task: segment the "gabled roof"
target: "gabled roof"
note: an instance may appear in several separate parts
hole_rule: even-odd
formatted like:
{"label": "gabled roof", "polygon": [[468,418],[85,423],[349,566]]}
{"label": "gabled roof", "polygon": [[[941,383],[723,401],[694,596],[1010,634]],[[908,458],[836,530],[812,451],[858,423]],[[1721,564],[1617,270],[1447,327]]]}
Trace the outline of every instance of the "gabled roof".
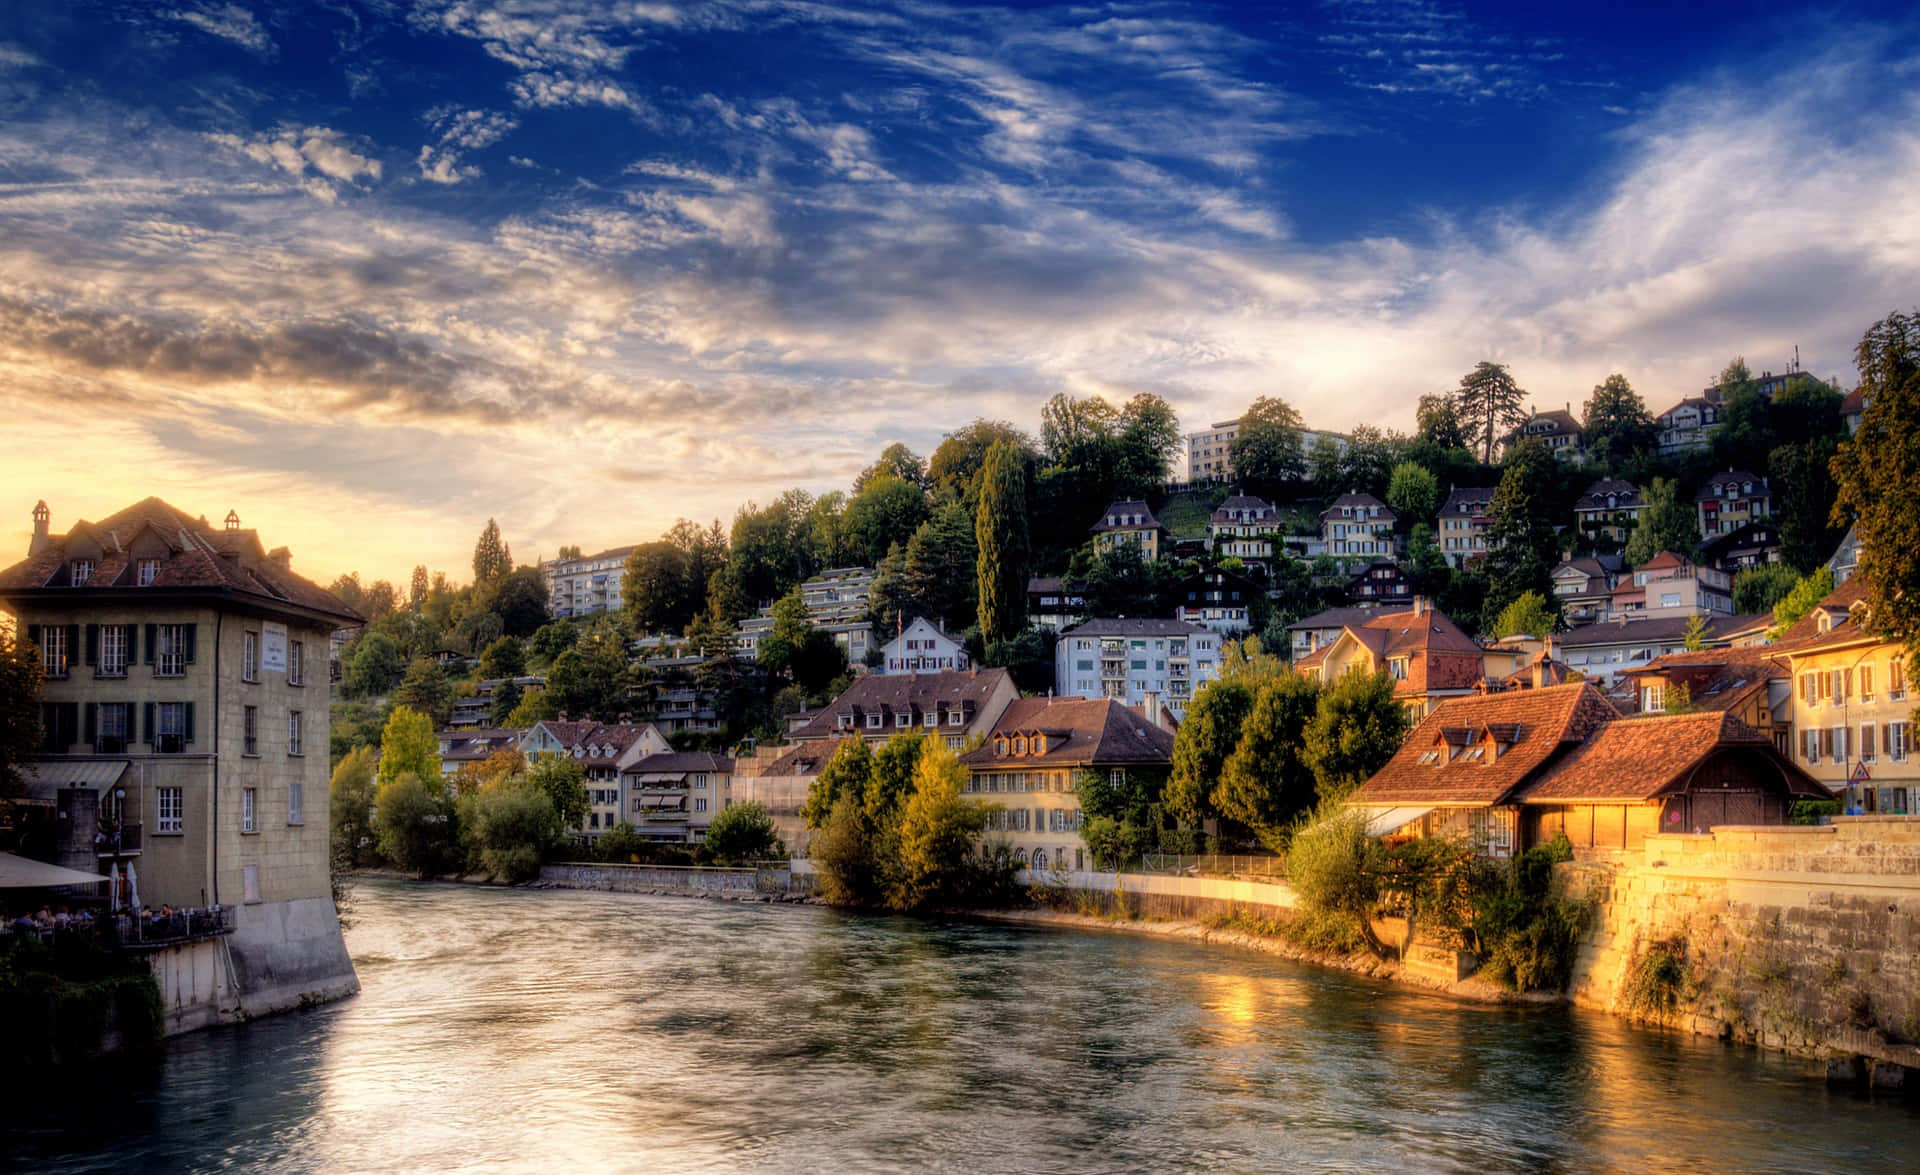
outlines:
{"label": "gabled roof", "polygon": [[1286,626],[1287,631],[1311,630],[1318,631],[1343,628],[1350,624],[1362,623],[1375,616],[1381,614],[1379,608],[1354,606],[1329,609]]}
{"label": "gabled roof", "polygon": [[1093,618],[1060,633],[1062,637],[1073,636],[1159,636],[1168,637],[1206,635],[1210,630],[1176,619],[1152,618]]}
{"label": "gabled roof", "polygon": [[1466,508],[1476,504],[1485,505],[1490,503],[1496,491],[1494,487],[1469,487],[1453,489],[1440,508],[1440,514],[1471,512]]}
{"label": "gabled roof", "polygon": [[[995,725],[986,744],[960,757],[970,768],[1020,770],[1028,767],[1151,764],[1170,764],[1175,735],[1165,727],[1148,721],[1141,712],[1114,699],[1030,698],[1013,701]],[[1043,734],[1048,745],[1045,754],[1003,755],[997,749],[998,738]]]}
{"label": "gabled roof", "polygon": [[1256,520],[1274,518],[1278,513],[1271,504],[1256,496],[1236,494],[1227,498],[1210,514],[1210,521],[1216,523],[1233,523],[1241,520],[1233,516],[1235,512],[1253,512]]}
{"label": "gabled roof", "polygon": [[[1011,677],[1004,667],[978,670],[866,675],[856,679],[850,687],[815,715],[811,721],[792,736],[798,741],[835,738],[841,732],[840,719],[843,714],[855,717],[855,730],[865,729],[863,717],[876,713],[890,717],[900,713],[952,712],[956,708],[969,715],[979,713],[993,695],[1004,687],[1011,690]],[[887,728],[891,733],[895,723],[887,722]]]}
{"label": "gabled roof", "polygon": [[[44,549],[0,572],[0,595],[124,592],[158,596],[173,592],[190,593],[217,592],[271,607],[303,609],[345,625],[364,623],[364,618],[325,589],[290,571],[284,547],[267,554],[253,529],[219,530],[152,496],[97,522],[79,522],[65,535],[51,536]],[[157,538],[166,550],[152,584],[139,587],[130,547],[147,533]],[[73,546],[84,542],[101,548],[96,567],[86,585],[78,588],[65,585]]]}
{"label": "gabled roof", "polygon": [[1789,677],[1789,667],[1766,646],[1748,646],[1714,649],[1663,655],[1642,668],[1625,670],[1627,676],[1656,679],[1687,686],[1690,703],[1701,710],[1726,711],[1738,706],[1772,680]]}
{"label": "gabled roof", "polygon": [[693,772],[732,773],[733,761],[725,755],[702,752],[667,752],[645,756],[626,768],[622,774],[680,774]]}
{"label": "gabled roof", "polygon": [[[1864,578],[1856,575],[1837,587],[1783,633],[1776,644],[1803,647],[1812,642],[1832,638],[1832,632],[1822,633],[1820,627],[1820,617],[1823,612],[1829,617],[1831,627],[1838,628],[1842,622],[1841,618],[1849,614],[1854,604],[1866,601],[1867,589]],[[1844,639],[1858,639],[1862,635],[1856,630],[1850,630]]]}
{"label": "gabled roof", "polygon": [[1656,421],[1666,418],[1685,407],[1706,408],[1716,406],[1720,403],[1719,388],[1707,388],[1707,394],[1685,396],[1678,404],[1655,415]]}
{"label": "gabled roof", "polygon": [[[1644,505],[1639,489],[1633,483],[1618,479],[1601,479],[1590,484],[1575,502],[1575,510],[1634,508]],[[1616,498],[1616,504],[1610,507],[1606,500],[1609,494]]]}
{"label": "gabled roof", "polygon": [[[1362,805],[1430,804],[1437,806],[1486,806],[1506,801],[1566,748],[1618,714],[1590,685],[1580,683],[1451,699],[1441,704],[1415,728],[1393,759],[1355,792],[1348,803]],[[1477,758],[1468,758],[1475,744],[1483,748]],[[1509,735],[1514,741],[1501,742],[1499,735]],[[1455,754],[1448,753],[1455,747],[1467,748]]]}
{"label": "gabled roof", "polygon": [[[1607,621],[1577,627],[1553,639],[1563,649],[1676,640],[1684,636],[1692,617],[1683,615]],[[1719,640],[1723,632],[1730,631],[1733,622],[1742,618],[1719,616],[1707,616],[1703,635],[1709,640]]]}
{"label": "gabled roof", "polygon": [[[1506,435],[1505,440],[1511,442],[1523,436],[1556,435],[1579,435],[1582,430],[1580,423],[1568,410],[1537,411],[1524,423]],[[1544,424],[1552,427],[1543,431],[1529,431]]]}
{"label": "gabled roof", "polygon": [[1756,487],[1756,491],[1768,489],[1766,479],[1747,470],[1732,469],[1709,475],[1694,496],[1696,502],[1726,495],[1714,492],[1714,487],[1735,484],[1751,483]]}
{"label": "gabled roof", "polygon": [[1686,788],[1696,767],[1717,751],[1746,748],[1773,761],[1790,793],[1828,799],[1833,793],[1778,753],[1771,739],[1728,712],[1710,711],[1685,715],[1625,718],[1605,724],[1521,791],[1522,803],[1562,803],[1588,801],[1643,801]]}
{"label": "gabled roof", "polygon": [[1368,512],[1368,517],[1391,522],[1397,519],[1397,514],[1377,498],[1370,494],[1359,491],[1351,491],[1336,498],[1327,510],[1323,511],[1320,516],[1323,520],[1340,517],[1339,511],[1343,508],[1365,508]]}
{"label": "gabled roof", "polygon": [[[1112,502],[1089,530],[1096,532],[1161,529],[1161,525],[1144,500],[1130,499]],[[1110,525],[1107,520],[1118,516],[1140,517],[1140,522],[1116,522]]]}

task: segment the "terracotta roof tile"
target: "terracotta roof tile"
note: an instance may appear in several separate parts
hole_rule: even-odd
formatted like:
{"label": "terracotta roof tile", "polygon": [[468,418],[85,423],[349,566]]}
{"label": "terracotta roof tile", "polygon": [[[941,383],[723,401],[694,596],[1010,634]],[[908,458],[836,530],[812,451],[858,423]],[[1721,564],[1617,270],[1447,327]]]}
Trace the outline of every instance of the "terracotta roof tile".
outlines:
{"label": "terracotta roof tile", "polygon": [[1685,715],[1624,718],[1606,725],[1523,790],[1521,802],[1551,802],[1645,800],[1685,786],[1695,767],[1717,750],[1746,747],[1770,756],[1783,770],[1794,793],[1825,798],[1830,792],[1777,753],[1771,739],[1727,712],[1703,712]]}
{"label": "terracotta roof tile", "polygon": [[[970,767],[985,769],[1000,767],[1016,771],[1024,766],[1170,764],[1174,735],[1164,727],[1149,722],[1142,713],[1114,699],[1030,698],[1013,701],[993,728],[987,744],[960,757]],[[1048,736],[1046,754],[1002,755],[995,744],[999,738],[1039,732]]]}
{"label": "terracotta roof tile", "polygon": [[[811,721],[792,736],[798,741],[835,738],[841,731],[839,716],[852,715],[856,718],[855,731],[867,729],[862,719],[873,712],[890,717],[903,712],[924,716],[929,710],[950,712],[956,706],[962,710],[970,727],[992,696],[1004,687],[1011,688],[1011,678],[1005,668],[896,674],[871,674],[859,678],[842,694],[817,713]],[[889,720],[884,728],[889,735],[899,728]],[[921,729],[921,723],[915,722],[912,729]],[[949,729],[943,721],[941,730]]]}
{"label": "terracotta roof tile", "polygon": [[[1529,781],[1567,747],[1618,714],[1589,684],[1575,684],[1452,699],[1441,704],[1417,726],[1391,761],[1356,791],[1349,803],[1368,805],[1416,804],[1482,806],[1501,803]],[[1446,755],[1446,730],[1485,732],[1489,726],[1512,726],[1518,729],[1518,742],[1499,748],[1488,735],[1478,758]]]}

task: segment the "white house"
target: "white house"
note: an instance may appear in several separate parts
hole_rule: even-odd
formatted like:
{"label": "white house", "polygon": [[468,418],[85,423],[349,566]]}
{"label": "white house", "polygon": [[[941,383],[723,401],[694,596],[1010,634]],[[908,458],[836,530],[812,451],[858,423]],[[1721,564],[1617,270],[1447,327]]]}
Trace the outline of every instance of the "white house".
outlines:
{"label": "white house", "polygon": [[952,670],[965,670],[971,668],[969,655],[961,642],[923,617],[917,617],[901,630],[895,638],[881,646],[883,660],[876,672],[883,674],[918,673]]}
{"label": "white house", "polygon": [[1058,696],[1090,698],[1112,697],[1129,704],[1143,704],[1156,694],[1178,718],[1199,687],[1219,675],[1222,635],[1177,619],[1092,619],[1063,633],[1056,647],[1055,689]]}

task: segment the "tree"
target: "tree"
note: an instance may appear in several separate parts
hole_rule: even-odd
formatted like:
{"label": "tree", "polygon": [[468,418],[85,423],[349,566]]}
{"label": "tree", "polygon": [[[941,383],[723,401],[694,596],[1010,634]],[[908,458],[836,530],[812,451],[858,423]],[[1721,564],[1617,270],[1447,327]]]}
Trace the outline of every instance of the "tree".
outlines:
{"label": "tree", "polygon": [[584,767],[570,755],[544,754],[529,766],[526,775],[526,785],[543,793],[549,800],[563,827],[576,830],[584,826],[591,806],[585,788],[586,775]]}
{"label": "tree", "polygon": [[764,806],[757,802],[747,802],[728,806],[715,815],[708,827],[703,843],[716,859],[724,863],[747,863],[782,856],[784,849],[774,823]]}
{"label": "tree", "polygon": [[1277,847],[1281,832],[1296,815],[1314,805],[1316,783],[1314,773],[1304,754],[1306,730],[1316,715],[1319,692],[1318,682],[1301,674],[1287,673],[1261,684],[1242,727],[1239,742],[1223,764],[1214,805],[1225,816],[1250,828],[1270,847]]}
{"label": "tree", "polygon": [[402,669],[401,655],[398,645],[390,638],[379,632],[369,632],[357,641],[342,684],[342,693],[349,697],[362,698],[385,694],[392,688]]}
{"label": "tree", "polygon": [[1204,685],[1194,697],[1175,736],[1171,771],[1164,794],[1168,810],[1185,825],[1196,827],[1219,814],[1212,803],[1225,761],[1239,742],[1241,727],[1253,705],[1254,693],[1248,686],[1236,681],[1216,681]]}
{"label": "tree", "polygon": [[733,583],[744,597],[744,604],[729,610],[735,620],[751,612],[752,601],[776,598],[818,569],[817,554],[812,547],[809,520],[813,499],[802,490],[788,490],[764,509],[751,502],[740,507],[733,521],[726,567]]}
{"label": "tree", "polygon": [[1512,600],[1500,613],[1487,630],[1487,634],[1496,639],[1525,635],[1542,641],[1559,626],[1560,617],[1541,592],[1530,590]]}
{"label": "tree", "polygon": [[938,740],[930,740],[918,757],[913,775],[913,790],[900,810],[897,857],[887,879],[888,904],[898,910],[920,909],[955,895],[976,837],[986,827],[988,812],[984,805],[967,800],[963,794],[967,773],[954,751]]}
{"label": "tree", "polygon": [[814,629],[810,612],[798,586],[773,604],[772,625],[757,643],[757,664],[771,676],[778,678],[788,675],[808,633]]}
{"label": "tree", "polygon": [[1499,439],[1527,421],[1528,414],[1522,405],[1527,393],[1519,387],[1506,366],[1483,360],[1471,371],[1462,377],[1454,396],[1460,421],[1470,444],[1479,446],[1483,463],[1492,464],[1493,448]]}
{"label": "tree", "polygon": [[1721,397],[1719,412],[1720,423],[1713,432],[1712,449],[1716,462],[1728,468],[1743,468],[1763,473],[1766,456],[1779,442],[1771,417],[1771,405],[1766,394],[1754,379],[1742,356],[1737,357],[1724,368],[1717,382]]}
{"label": "tree", "polygon": [[848,673],[849,666],[846,651],[829,631],[809,625],[788,664],[794,683],[811,699],[819,699],[829,694],[831,684]]}
{"label": "tree", "polygon": [[[518,637],[529,637],[551,620],[548,604],[549,595],[544,576],[539,568],[530,566],[511,570],[485,584],[475,584],[475,602],[500,618],[502,634]],[[476,652],[490,642],[497,633],[475,646]]]}
{"label": "tree", "polygon": [[996,442],[1006,442],[1021,458],[1024,466],[1029,467],[1038,459],[1032,439],[1008,422],[983,419],[976,420],[946,436],[929,459],[928,470],[934,491],[969,501],[976,474],[984,466],[987,453]]}
{"label": "tree", "polygon": [[1025,472],[1018,453],[1002,441],[990,449],[978,479],[981,490],[975,528],[980,629],[985,640],[1008,640],[1026,627],[1026,610],[1029,545]]}
{"label": "tree", "polygon": [[575,644],[579,636],[579,628],[565,621],[556,620],[548,623],[537,630],[529,642],[529,646],[535,654],[550,661]]}
{"label": "tree", "polygon": [[1133,396],[1121,411],[1115,445],[1114,476],[1119,492],[1137,496],[1149,494],[1167,482],[1174,456],[1179,452],[1182,440],[1176,416],[1165,399],[1150,393],[1140,393]]}
{"label": "tree", "polygon": [[1793,568],[1783,563],[1771,563],[1744,569],[1735,575],[1733,584],[1734,610],[1738,615],[1753,615],[1768,613],[1793,590],[1800,579]]}
{"label": "tree", "polygon": [[[1380,496],[1388,492],[1393,471],[1405,455],[1408,447],[1405,438],[1385,432],[1370,424],[1354,426],[1341,462],[1340,480],[1335,486],[1344,489],[1357,489]],[[1436,502],[1438,487],[1436,478],[1435,491]],[[1334,488],[1323,486],[1323,490]]]}
{"label": "tree", "polygon": [[664,539],[636,547],[625,560],[622,588],[624,606],[636,631],[677,633],[683,630],[697,612],[705,587],[705,578],[691,579],[686,552]]}
{"label": "tree", "polygon": [[424,607],[430,592],[430,582],[428,570],[425,565],[416,565],[411,574],[408,598],[408,608],[416,613]]}
{"label": "tree", "polygon": [[903,443],[895,442],[884,449],[877,460],[858,475],[852,485],[856,498],[873,482],[888,477],[905,482],[918,488],[924,493],[930,485],[926,464]]}
{"label": "tree", "polygon": [[[975,520],[961,503],[954,501],[943,505],[915,532],[903,552],[899,572],[905,598],[912,602],[908,615],[925,615],[958,631],[972,623],[977,615],[979,585]],[[877,617],[884,624],[886,617]]]}
{"label": "tree", "polygon": [[396,588],[387,580],[377,580],[365,593],[360,608],[361,613],[370,619],[377,620],[394,612],[399,604]]}
{"label": "tree", "polygon": [[876,564],[894,544],[907,542],[929,515],[929,507],[925,491],[917,484],[883,473],[874,478],[848,503],[842,523],[853,554],[863,564]]}
{"label": "tree", "polygon": [[1141,617],[1164,614],[1163,602],[1176,573],[1166,560],[1148,562],[1137,544],[1120,543],[1104,548],[1091,544],[1076,552],[1070,560],[1066,580],[1068,592],[1085,600],[1083,614],[1089,616]]}
{"label": "tree", "polygon": [[808,845],[808,856],[817,871],[819,896],[832,905],[870,905],[882,899],[878,863],[874,855],[873,831],[864,818],[859,800],[853,796],[843,794],[832,804],[828,815]]}
{"label": "tree", "polygon": [[592,630],[574,646],[555,659],[547,675],[546,696],[560,713],[575,719],[592,718],[602,721],[614,721],[625,705],[630,676],[624,638],[609,625]]}
{"label": "tree", "polygon": [[1835,576],[1830,568],[1823,566],[1799,580],[1793,588],[1773,609],[1774,624],[1769,630],[1769,638],[1775,641],[1835,589]]}
{"label": "tree", "polygon": [[1516,445],[1506,458],[1503,474],[1489,505],[1490,525],[1486,560],[1487,591],[1482,613],[1482,627],[1490,627],[1508,605],[1531,590],[1550,598],[1549,573],[1558,560],[1558,541],[1552,520],[1560,515],[1553,502],[1557,472],[1554,459],[1540,443],[1528,440]]}
{"label": "tree", "polygon": [[1834,505],[1839,489],[1830,471],[1833,458],[1837,455],[1841,441],[1832,436],[1812,436],[1803,441],[1778,445],[1767,458],[1774,520],[1778,528],[1781,561],[1799,572],[1809,570],[1830,556],[1844,528],[1832,526]]}
{"label": "tree", "polygon": [[1218,679],[1222,683],[1237,683],[1253,690],[1288,673],[1288,666],[1278,655],[1268,652],[1262,639],[1257,636],[1249,636],[1241,640],[1224,642]]}
{"label": "tree", "polygon": [[840,799],[849,798],[860,805],[864,804],[872,773],[872,754],[864,738],[851,738],[840,741],[826,764],[810,785],[808,797],[802,808],[802,816],[809,829],[822,829]]}
{"label": "tree", "polygon": [[1403,462],[1393,467],[1389,477],[1386,494],[1387,502],[1403,522],[1410,525],[1433,518],[1440,499],[1438,479],[1424,467],[1412,462]]}
{"label": "tree", "polygon": [[1307,914],[1334,918],[1378,956],[1385,957],[1388,952],[1371,927],[1371,917],[1379,899],[1378,871],[1372,866],[1375,844],[1367,834],[1367,816],[1354,809],[1341,809],[1305,828],[1293,837],[1288,854],[1288,880]]}
{"label": "tree", "polygon": [[1677,482],[1672,479],[1656,478],[1642,490],[1645,509],[1639,522],[1630,534],[1623,556],[1629,566],[1640,567],[1664,550],[1684,556],[1692,556],[1701,544],[1696,515],[1692,502],[1683,500]]}
{"label": "tree", "polygon": [[427,657],[417,657],[412,660],[400,685],[391,697],[397,705],[411,708],[428,717],[435,727],[443,725],[450,719],[453,698],[452,689],[438,663]]}
{"label": "tree", "polygon": [[365,591],[357,572],[350,572],[337,577],[329,586],[328,591],[354,611],[363,611]]}
{"label": "tree", "polygon": [[1241,419],[1238,431],[1229,443],[1229,459],[1235,476],[1252,487],[1270,494],[1285,484],[1300,481],[1306,472],[1302,442],[1304,423],[1299,413],[1279,397],[1262,396],[1256,399]]}
{"label": "tree", "polygon": [[427,716],[405,705],[395,707],[389,716],[381,738],[381,753],[378,770],[378,782],[383,786],[405,775],[412,774],[438,788],[441,780],[441,764],[438,741],[432,723]]}
{"label": "tree", "polygon": [[0,625],[0,801],[20,795],[26,788],[20,766],[35,755],[42,737],[42,727],[39,701],[43,674],[40,650],[22,638],[11,625]]}
{"label": "tree", "polygon": [[511,560],[497,522],[490,517],[475,546],[472,563],[476,586],[504,577],[512,568]]}
{"label": "tree", "polygon": [[1454,396],[1442,393],[1420,395],[1416,415],[1417,439],[1435,448],[1464,450],[1470,447],[1471,441],[1467,423],[1462,419],[1459,402]]}
{"label": "tree", "polygon": [[453,858],[456,839],[453,806],[436,776],[431,783],[411,771],[388,777],[384,757],[381,772],[383,779],[376,793],[374,825],[379,852],[395,866],[416,871],[425,878],[445,868]]}
{"label": "tree", "polygon": [[918,732],[890,736],[875,752],[864,801],[864,808],[868,820],[877,827],[891,824],[898,813],[900,806],[913,789],[916,769],[923,754],[932,743],[940,740],[927,738]]}
{"label": "tree", "polygon": [[522,703],[524,691],[513,679],[509,678],[502,681],[494,690],[490,697],[489,716],[489,724],[496,729],[510,726],[512,717]]}
{"label": "tree", "polygon": [[1376,674],[1345,673],[1319,694],[1314,717],[1305,734],[1306,755],[1316,782],[1318,798],[1323,802],[1338,802],[1387,764],[1405,740],[1411,724],[1408,712],[1395,694],[1393,678],[1384,671]]}
{"label": "tree", "polygon": [[1624,375],[1613,373],[1594,389],[1584,408],[1582,443],[1594,460],[1610,470],[1616,471],[1652,449],[1657,438],[1657,428],[1643,400]]}
{"label": "tree", "polygon": [[335,869],[351,868],[362,861],[375,842],[373,823],[376,790],[374,783],[375,758],[371,747],[353,748],[334,768],[329,785],[330,861]]}
{"label": "tree", "polygon": [[1048,464],[1063,470],[1107,476],[1113,461],[1113,443],[1118,414],[1111,404],[1097,396],[1076,399],[1067,393],[1059,393],[1049,399],[1042,409],[1041,442]]}
{"label": "tree", "polygon": [[548,794],[535,786],[500,786],[476,792],[467,802],[463,827],[483,869],[494,879],[514,883],[537,879],[541,864],[562,839],[563,824]]}
{"label": "tree", "polygon": [[1683,646],[1687,652],[1697,652],[1704,648],[1708,633],[1707,620],[1705,614],[1696,612],[1689,617],[1683,635]]}
{"label": "tree", "polygon": [[500,680],[522,676],[526,671],[525,647],[520,640],[503,636],[487,646],[480,658],[479,673],[482,680]]}
{"label": "tree", "polygon": [[549,698],[545,689],[528,689],[507,716],[503,727],[515,729],[526,729],[539,722],[557,719],[559,709]]}
{"label": "tree", "polygon": [[1840,486],[1832,521],[1837,525],[1852,519],[1861,549],[1859,573],[1863,578],[1875,625],[1905,643],[1910,653],[1920,646],[1920,546],[1912,538],[1920,529],[1920,310],[1890,314],[1867,329],[1855,351],[1860,393],[1867,403],[1859,430],[1832,461],[1832,474]]}

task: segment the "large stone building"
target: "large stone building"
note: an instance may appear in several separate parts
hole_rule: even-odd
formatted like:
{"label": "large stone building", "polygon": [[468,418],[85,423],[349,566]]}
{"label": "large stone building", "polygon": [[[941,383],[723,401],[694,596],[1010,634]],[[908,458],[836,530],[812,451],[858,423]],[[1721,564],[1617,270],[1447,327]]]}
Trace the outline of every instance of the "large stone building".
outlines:
{"label": "large stone building", "polygon": [[330,593],[292,572],[287,548],[268,549],[230,512],[220,530],[154,497],[95,522],[76,522],[65,534],[53,534],[46,504],[36,506],[28,558],[0,573],[0,598],[42,660],[44,741],[30,765],[27,803],[50,810],[61,828],[62,864],[130,868],[144,905],[230,907],[233,926],[227,953],[240,1014],[254,1015],[357,991],[331,895],[328,864],[329,704],[325,660],[330,632],[363,620]]}
{"label": "large stone building", "polygon": [[1907,683],[1907,650],[1876,629],[1862,582],[1855,577],[1839,588],[1781,636],[1777,657],[1786,661],[1792,677],[1795,758],[1806,770],[1831,788],[1844,791],[1850,807],[1866,814],[1909,814],[1920,810],[1920,759],[1913,754],[1911,726],[1914,702]]}
{"label": "large stone building", "polygon": [[1160,557],[1167,544],[1167,533],[1146,502],[1138,499],[1114,501],[1090,528],[1097,546],[1103,550],[1110,550],[1125,544],[1137,547],[1143,559],[1150,562]]}
{"label": "large stone building", "polygon": [[1062,633],[1056,646],[1055,691],[1060,697],[1113,698],[1132,704],[1142,704],[1157,696],[1178,718],[1200,687],[1218,676],[1223,637],[1218,633],[1181,620],[1095,618]]}
{"label": "large stone building", "polygon": [[637,548],[625,546],[578,558],[555,559],[541,564],[549,595],[549,608],[556,617],[583,616],[598,612],[619,610],[624,605],[623,590],[626,558]]}
{"label": "large stone building", "polygon": [[1369,560],[1376,556],[1396,555],[1397,545],[1393,531],[1397,516],[1385,503],[1365,492],[1352,491],[1339,497],[1321,514],[1321,538],[1327,555],[1345,559],[1359,557]]}

